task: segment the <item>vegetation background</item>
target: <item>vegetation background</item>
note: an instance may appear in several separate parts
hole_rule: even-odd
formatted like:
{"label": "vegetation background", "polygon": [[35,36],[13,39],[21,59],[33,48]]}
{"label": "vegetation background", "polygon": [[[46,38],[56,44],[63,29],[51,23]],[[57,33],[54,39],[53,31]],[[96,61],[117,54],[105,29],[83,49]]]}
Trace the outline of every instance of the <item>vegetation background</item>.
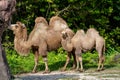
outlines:
{"label": "vegetation background", "polygon": [[[28,30],[28,34],[30,33],[34,26],[34,21],[36,17],[41,16],[45,17],[48,21],[49,21],[52,16],[57,15],[58,15],[64,19],[68,24],[71,29],[76,32],[78,29],[82,29],[86,30],[91,27],[93,27],[97,29],[100,33],[101,37],[102,35],[106,41],[106,50],[105,54],[106,58],[105,67],[108,68],[115,66],[120,67],[119,63],[120,63],[120,38],[120,0],[17,0],[16,12],[14,16],[13,15],[12,23],[16,23],[16,21],[20,21],[26,24]],[[13,39],[14,37],[12,31],[8,30],[4,32],[3,37],[3,47],[4,45],[6,51],[9,64],[13,74],[23,73],[24,72],[31,72],[34,65],[34,57],[32,53],[28,56],[26,57],[19,56],[14,49]],[[51,70],[57,70],[61,68],[64,64],[66,59],[66,52],[61,48],[56,51],[54,51],[50,52],[48,56],[49,62],[49,66]],[[87,68],[91,67],[92,68],[97,66],[98,56],[97,52],[95,51],[93,51],[91,55],[90,51],[85,54],[83,54],[83,59],[84,67]],[[41,57],[40,57],[38,69],[38,71],[44,70],[44,64]],[[68,70],[71,65],[71,63],[68,68]]]}

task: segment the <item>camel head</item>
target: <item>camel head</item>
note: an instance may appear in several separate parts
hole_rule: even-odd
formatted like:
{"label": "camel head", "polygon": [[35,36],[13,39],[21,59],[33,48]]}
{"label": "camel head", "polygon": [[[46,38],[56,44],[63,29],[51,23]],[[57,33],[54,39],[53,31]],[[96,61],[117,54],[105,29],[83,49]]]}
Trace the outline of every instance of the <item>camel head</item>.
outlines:
{"label": "camel head", "polygon": [[20,22],[16,22],[16,24],[11,24],[9,27],[10,31],[11,29],[15,35],[15,37],[22,38],[20,39],[26,40],[27,38],[27,30],[25,24],[24,24]]}
{"label": "camel head", "polygon": [[68,36],[67,32],[66,31],[62,31],[62,39],[66,39]]}
{"label": "camel head", "polygon": [[16,24],[11,24],[9,27],[9,29],[13,31],[15,35],[16,34],[19,33],[20,34],[21,33],[22,34],[24,30],[25,28],[26,30],[25,24],[24,24],[20,22],[16,22]]}
{"label": "camel head", "polygon": [[24,24],[20,22],[16,22],[16,24],[14,24],[10,25],[9,29],[12,30],[15,35],[14,40],[14,47],[15,49],[18,53],[19,54],[24,56],[28,55],[28,54],[30,50],[29,44],[28,46],[27,43],[27,30]]}
{"label": "camel head", "polygon": [[63,39],[70,38],[70,39],[74,36],[74,32],[70,29],[69,28],[65,29],[61,32],[62,36]]}

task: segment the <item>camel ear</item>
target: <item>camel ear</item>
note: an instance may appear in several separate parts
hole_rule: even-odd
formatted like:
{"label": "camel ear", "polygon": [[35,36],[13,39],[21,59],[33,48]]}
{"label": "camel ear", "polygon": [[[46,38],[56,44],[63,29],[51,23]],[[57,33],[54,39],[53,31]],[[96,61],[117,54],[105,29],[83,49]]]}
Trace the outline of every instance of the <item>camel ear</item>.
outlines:
{"label": "camel ear", "polygon": [[67,31],[66,33],[65,31],[65,36],[68,37]]}
{"label": "camel ear", "polygon": [[65,39],[69,36],[68,35],[67,32],[63,31],[62,34],[62,38]]}
{"label": "camel ear", "polygon": [[26,27],[25,24],[24,24],[19,21],[16,22],[16,23],[19,27],[19,25],[23,27],[21,28],[25,28]]}
{"label": "camel ear", "polygon": [[25,24],[22,24],[23,28],[27,27],[25,25]]}

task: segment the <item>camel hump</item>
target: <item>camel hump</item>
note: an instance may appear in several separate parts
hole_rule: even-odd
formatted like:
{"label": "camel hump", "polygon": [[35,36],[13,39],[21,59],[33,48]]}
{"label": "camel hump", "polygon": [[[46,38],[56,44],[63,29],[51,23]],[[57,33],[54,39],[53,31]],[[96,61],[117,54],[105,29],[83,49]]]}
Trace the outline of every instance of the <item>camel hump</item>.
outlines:
{"label": "camel hump", "polygon": [[62,31],[67,28],[68,28],[68,26],[65,20],[60,17],[56,16],[54,16],[50,19],[49,26],[55,30],[56,31]]}
{"label": "camel hump", "polygon": [[94,28],[89,28],[86,33],[89,34],[94,33],[95,34],[99,34],[99,32]]}
{"label": "camel hump", "polygon": [[79,30],[78,30],[76,34],[83,35],[84,37],[85,33],[83,29]]}
{"label": "camel hump", "polygon": [[42,29],[40,30],[45,30],[49,28],[47,20],[43,17],[37,17],[35,20],[35,27],[33,28]]}
{"label": "camel hump", "polygon": [[98,31],[94,28],[89,28],[91,29],[88,29],[86,33],[87,35],[87,36],[95,38],[95,37],[100,36]]}

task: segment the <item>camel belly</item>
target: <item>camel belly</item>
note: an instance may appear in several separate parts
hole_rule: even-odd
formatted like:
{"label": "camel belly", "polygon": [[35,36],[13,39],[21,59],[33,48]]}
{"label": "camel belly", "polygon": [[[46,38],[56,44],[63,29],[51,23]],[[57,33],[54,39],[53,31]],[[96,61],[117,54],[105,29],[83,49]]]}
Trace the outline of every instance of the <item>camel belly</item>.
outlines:
{"label": "camel belly", "polygon": [[93,40],[87,40],[89,41],[85,41],[81,42],[81,46],[82,50],[87,51],[92,49],[92,47],[93,49],[95,45],[95,41]]}
{"label": "camel belly", "polygon": [[50,41],[47,45],[48,51],[55,50],[56,50],[61,46],[61,42],[60,41],[52,40],[54,41]]}
{"label": "camel belly", "polygon": [[47,35],[47,40],[46,38],[47,46],[48,50],[51,51],[49,50],[54,50],[58,49],[61,45],[61,40],[60,33],[54,32],[49,32],[51,33]]}

